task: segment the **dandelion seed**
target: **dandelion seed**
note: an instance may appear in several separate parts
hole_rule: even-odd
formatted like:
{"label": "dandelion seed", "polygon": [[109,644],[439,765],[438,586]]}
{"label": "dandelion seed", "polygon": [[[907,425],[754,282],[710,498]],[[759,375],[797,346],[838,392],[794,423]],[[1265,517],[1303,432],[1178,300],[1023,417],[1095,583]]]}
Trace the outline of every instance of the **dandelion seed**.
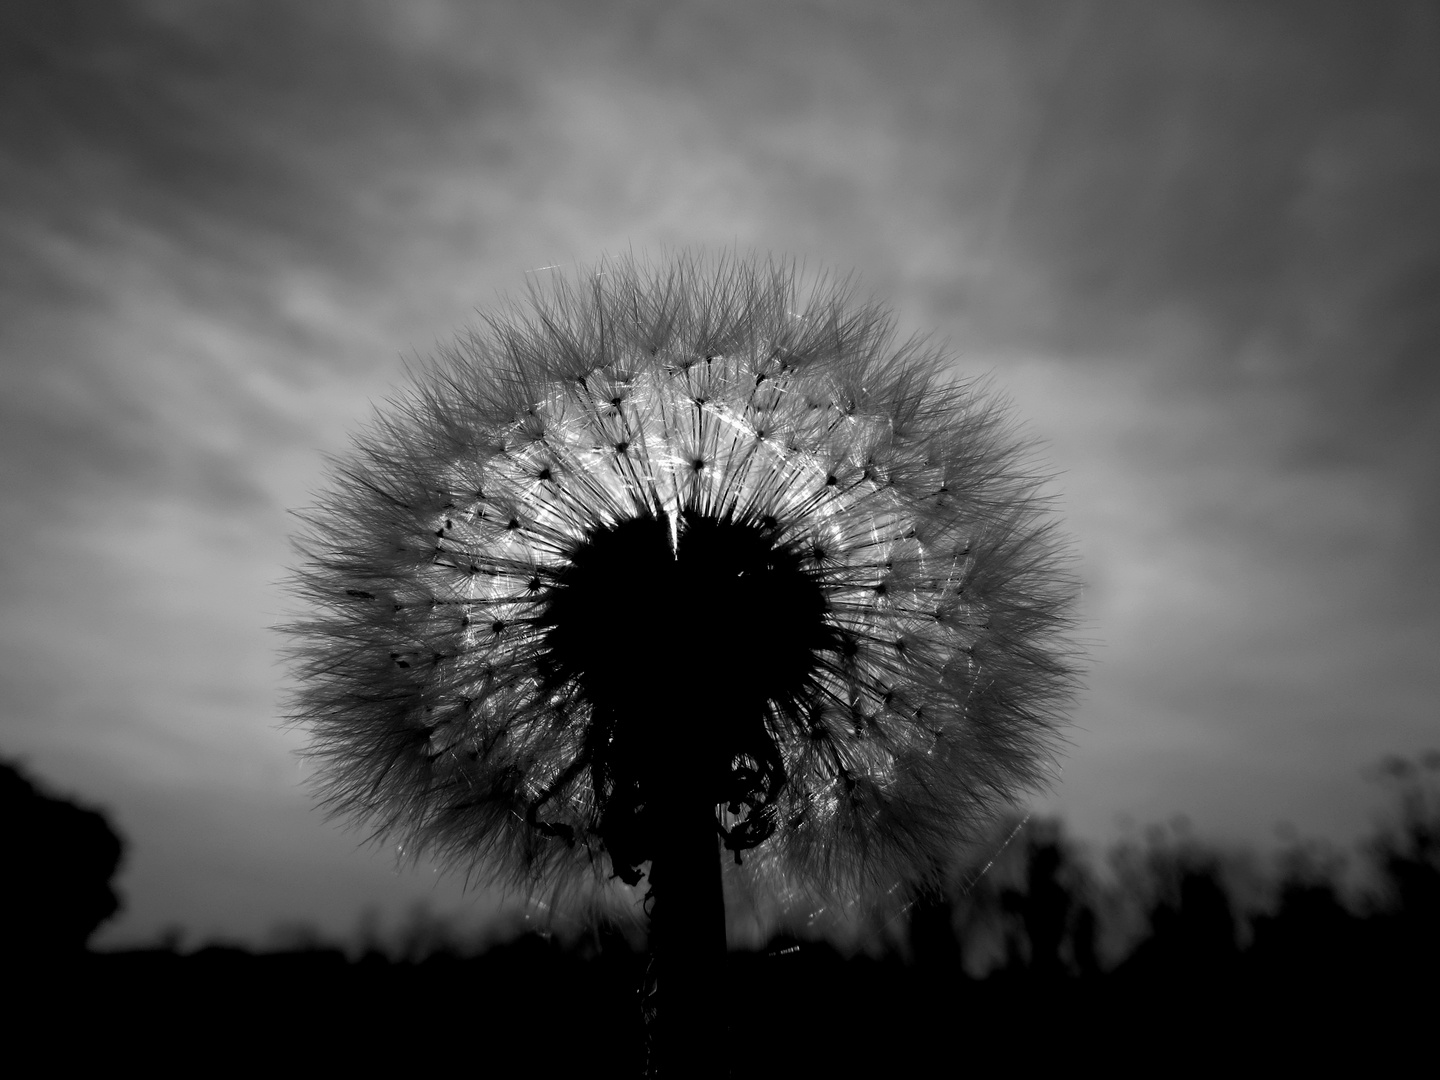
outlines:
{"label": "dandelion seed", "polygon": [[1066,636],[1074,590],[1062,545],[1000,409],[948,373],[948,358],[916,341],[897,345],[888,315],[823,285],[804,295],[793,264],[683,258],[658,269],[619,261],[579,284],[559,280],[448,349],[403,402],[362,435],[307,523],[295,588],[312,613],[290,625],[300,688],[291,717],[309,730],[327,806],[477,875],[560,893],[652,874],[697,832],[700,865],[717,830],[754,887],[854,895],[932,879],[1009,800],[1044,783],[1075,671]]}

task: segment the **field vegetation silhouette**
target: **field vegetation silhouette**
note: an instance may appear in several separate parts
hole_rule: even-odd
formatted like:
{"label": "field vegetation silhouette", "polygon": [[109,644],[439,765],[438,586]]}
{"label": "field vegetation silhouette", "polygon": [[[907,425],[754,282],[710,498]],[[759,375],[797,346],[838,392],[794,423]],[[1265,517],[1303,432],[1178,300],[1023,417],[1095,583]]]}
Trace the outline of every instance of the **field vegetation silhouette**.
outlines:
{"label": "field vegetation silhouette", "polygon": [[[853,926],[840,944],[808,932],[803,918],[731,957],[725,999],[732,1006],[733,1053],[767,1067],[901,1070],[953,1047],[958,1031],[970,1066],[1024,1060],[1060,1068],[1099,1038],[1111,1063],[1143,1067],[1185,1061],[1325,1063],[1346,1052],[1374,1061],[1406,1051],[1429,1022],[1427,983],[1440,963],[1440,753],[1391,759],[1372,771],[1390,794],[1390,812],[1354,853],[1293,836],[1269,857],[1210,843],[1179,821],[1096,854],[1072,842],[1058,819],[1026,821],[982,874],[958,877],[918,898],[902,915]],[[301,924],[279,925],[268,949],[209,943],[182,952],[173,940],[148,948],[95,953],[78,947],[107,910],[119,841],[89,813],[47,795],[7,765],[1,773],[9,811],[38,824],[35,850],[69,866],[60,877],[27,876],[6,891],[10,955],[27,957],[28,986],[63,994],[63,1010],[47,992],[26,996],[16,1015],[36,1034],[69,1032],[80,1020],[89,1036],[78,1057],[182,1062],[199,1048],[241,1040],[235,1056],[264,1059],[284,1048],[293,1061],[330,1066],[412,1062],[419,1044],[433,1063],[513,1065],[552,1071],[610,1066],[624,1076],[644,1069],[644,1036],[635,988],[645,960],[635,925],[500,926],[475,939],[421,906],[397,926],[366,919],[348,941],[329,940]],[[169,1036],[157,1042],[140,1037],[162,1019]],[[840,1017],[857,1030],[835,1034]]]}

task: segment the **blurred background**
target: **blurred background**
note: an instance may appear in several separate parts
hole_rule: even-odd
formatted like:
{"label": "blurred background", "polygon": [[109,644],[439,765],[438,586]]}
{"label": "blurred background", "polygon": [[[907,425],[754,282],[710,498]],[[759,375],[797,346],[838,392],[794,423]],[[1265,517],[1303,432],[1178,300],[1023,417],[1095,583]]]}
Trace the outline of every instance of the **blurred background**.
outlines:
{"label": "blurred background", "polygon": [[904,328],[947,340],[959,372],[990,377],[1046,451],[1085,585],[1080,618],[1092,665],[1053,790],[1025,809],[1064,820],[1068,842],[1095,850],[1134,842],[1152,822],[1258,852],[1303,836],[1345,851],[1392,805],[1375,764],[1440,746],[1440,583],[1435,560],[1440,503],[1440,7],[1431,2],[641,2],[157,2],[10,0],[0,12],[0,750],[46,790],[101,809],[127,843],[116,882],[121,908],[92,942],[100,948],[202,941],[284,944],[287,925],[334,937],[401,922],[418,902],[458,926],[491,926],[503,901],[325,821],[306,794],[301,734],[280,727],[287,677],[277,658],[292,518],[323,481],[324,462],[403,380],[405,369],[545,267],[578,268],[605,254],[697,248],[798,255],[814,270],[857,271],[860,290],[891,302]]}

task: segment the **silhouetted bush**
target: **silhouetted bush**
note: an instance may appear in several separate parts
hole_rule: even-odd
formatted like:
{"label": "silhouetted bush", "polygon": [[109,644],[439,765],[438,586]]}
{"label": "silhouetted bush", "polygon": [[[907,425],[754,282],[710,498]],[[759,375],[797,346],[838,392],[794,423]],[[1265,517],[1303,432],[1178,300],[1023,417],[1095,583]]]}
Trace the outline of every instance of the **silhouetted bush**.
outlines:
{"label": "silhouetted bush", "polygon": [[0,891],[0,922],[11,959],[20,962],[80,954],[97,928],[119,910],[120,902],[110,883],[121,861],[123,843],[102,814],[44,792],[14,764],[0,761],[0,815],[9,824],[6,885]]}
{"label": "silhouetted bush", "polygon": [[1440,957],[1440,751],[1428,753],[1415,762],[1393,757],[1381,765],[1381,780],[1394,791],[1397,807],[1394,817],[1381,829],[1367,847],[1381,886],[1376,906],[1388,948],[1404,953],[1407,971],[1430,974]]}

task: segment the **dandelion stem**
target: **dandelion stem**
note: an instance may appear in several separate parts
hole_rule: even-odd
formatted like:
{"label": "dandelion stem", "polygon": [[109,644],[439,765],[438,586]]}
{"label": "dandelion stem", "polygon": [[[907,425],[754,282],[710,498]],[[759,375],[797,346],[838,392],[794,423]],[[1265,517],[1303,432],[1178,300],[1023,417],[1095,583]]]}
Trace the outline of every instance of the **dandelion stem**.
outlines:
{"label": "dandelion stem", "polygon": [[656,992],[650,1073],[660,1077],[719,1077],[727,1074],[721,1063],[725,1057],[724,1002],[726,943],[721,854],[716,833],[714,804],[706,804],[704,791],[674,792],[663,815],[666,825],[659,829],[649,875],[653,898],[649,944],[655,964]]}

